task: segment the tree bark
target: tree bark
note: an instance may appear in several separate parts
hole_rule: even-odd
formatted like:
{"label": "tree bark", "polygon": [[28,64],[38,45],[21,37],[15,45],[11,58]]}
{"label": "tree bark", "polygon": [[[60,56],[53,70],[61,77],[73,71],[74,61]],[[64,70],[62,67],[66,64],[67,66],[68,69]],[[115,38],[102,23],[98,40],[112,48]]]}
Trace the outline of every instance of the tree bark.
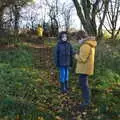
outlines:
{"label": "tree bark", "polygon": [[99,39],[97,40],[100,40],[103,36],[102,27],[103,27],[106,15],[106,14],[108,10],[109,1],[107,0],[106,0],[104,4],[105,4],[105,6],[102,19],[101,18],[100,24],[98,28],[98,35],[97,35]]}
{"label": "tree bark", "polygon": [[3,27],[3,23],[2,25],[3,22],[2,19],[2,14],[0,10],[0,31]]}
{"label": "tree bark", "polygon": [[118,20],[120,13],[120,4],[119,0],[117,0],[114,2],[111,0],[108,7],[108,11],[106,15],[106,18],[109,26],[105,26],[104,24],[105,29],[110,33],[111,37],[111,39],[115,40],[116,39],[118,35],[120,30],[120,26],[117,26],[117,23],[119,19]]}
{"label": "tree bark", "polygon": [[3,29],[3,20],[2,19],[4,10],[6,7],[6,5],[4,5],[0,7],[0,29]]}
{"label": "tree bark", "polygon": [[[92,26],[96,26],[95,19],[96,18],[92,18],[91,20],[90,11],[91,8],[90,7],[90,2],[88,2],[90,0],[87,0],[87,2],[87,4],[85,0],[83,0],[85,1],[81,0],[81,6],[80,3],[77,1],[79,0],[73,0],[73,2],[76,8],[77,12],[78,15],[80,19],[82,24],[83,24],[84,29],[86,30],[88,34],[92,35],[96,35],[96,32],[95,27]],[[83,7],[83,12],[82,10]]]}
{"label": "tree bark", "polygon": [[19,30],[19,23],[20,13],[20,9],[18,7],[20,6],[15,5],[14,4],[13,9],[14,19],[15,17],[14,22],[14,29],[16,34],[18,34]]}
{"label": "tree bark", "polygon": [[109,0],[103,1],[105,3],[104,5],[104,9],[102,18],[100,22],[100,26],[99,24],[98,29],[97,28],[96,16],[97,16],[99,10],[98,7],[100,4],[101,0],[96,0],[94,4],[91,3],[90,0],[73,0],[73,2],[76,8],[77,12],[78,15],[84,28],[89,35],[97,36],[102,35],[102,28],[105,18],[108,8],[108,6]]}

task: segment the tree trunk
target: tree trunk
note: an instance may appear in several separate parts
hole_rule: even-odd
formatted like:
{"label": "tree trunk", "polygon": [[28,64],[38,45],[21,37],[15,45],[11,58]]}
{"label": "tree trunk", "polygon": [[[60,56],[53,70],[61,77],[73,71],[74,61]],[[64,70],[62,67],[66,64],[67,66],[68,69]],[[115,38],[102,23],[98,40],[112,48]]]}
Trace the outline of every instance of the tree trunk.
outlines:
{"label": "tree trunk", "polygon": [[18,34],[19,30],[19,24],[20,12],[19,14],[20,10],[19,10],[17,5],[14,6],[14,12],[13,10],[15,19],[14,22],[14,29],[16,34]]}
{"label": "tree trunk", "polygon": [[58,36],[58,27],[59,29],[58,24],[58,20],[57,22],[56,18],[52,18],[51,16],[51,32],[53,33],[50,33],[54,36]]}
{"label": "tree trunk", "polygon": [[105,6],[102,19],[101,18],[100,24],[98,28],[98,35],[97,36],[98,40],[101,40],[103,37],[102,27],[104,23],[107,11],[108,11],[109,1],[110,0],[106,0],[104,4],[105,4]]}
{"label": "tree trunk", "polygon": [[2,20],[4,8],[0,8],[0,30],[4,29],[3,28],[3,20]]}
{"label": "tree trunk", "polygon": [[108,8],[108,6],[109,0],[107,0],[103,1],[104,5],[104,9],[102,19],[101,17],[100,25],[99,25],[97,30],[97,26],[96,17],[97,15],[99,10],[98,8],[100,4],[101,1],[100,0],[96,0],[94,4],[91,4],[90,0],[72,0],[76,8],[77,12],[78,15],[85,30],[89,35],[97,36],[101,36],[103,35],[102,32],[102,28],[105,18]]}
{"label": "tree trunk", "polygon": [[[2,16],[0,12],[0,30],[3,28],[3,24],[2,23],[3,21],[2,21]],[[0,11],[1,12],[1,11]]]}
{"label": "tree trunk", "polygon": [[[88,3],[89,6],[86,6],[86,1],[84,1],[82,0],[82,4],[81,2],[82,6],[81,8],[79,1],[78,3],[78,0],[73,0],[75,6],[77,11],[77,13],[79,17],[84,28],[87,32],[88,34],[92,35],[96,35],[97,32],[96,29],[95,15],[92,16],[94,16],[91,20],[90,13],[90,9],[91,9],[89,4]],[[83,11],[82,9],[83,6]],[[83,13],[84,10],[84,15]]]}

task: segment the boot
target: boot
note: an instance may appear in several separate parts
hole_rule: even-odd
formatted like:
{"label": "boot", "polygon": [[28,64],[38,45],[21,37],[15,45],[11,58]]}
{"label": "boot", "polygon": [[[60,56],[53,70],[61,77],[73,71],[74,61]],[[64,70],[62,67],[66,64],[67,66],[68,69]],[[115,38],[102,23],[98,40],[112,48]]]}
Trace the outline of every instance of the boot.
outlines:
{"label": "boot", "polygon": [[80,104],[80,107],[86,107],[90,105],[90,93],[89,88],[85,91],[81,91],[83,92],[82,95],[84,101]]}
{"label": "boot", "polygon": [[60,87],[61,93],[65,93],[65,84],[61,82],[60,85]]}
{"label": "boot", "polygon": [[68,81],[66,79],[65,84],[65,90],[68,91],[69,90]]}

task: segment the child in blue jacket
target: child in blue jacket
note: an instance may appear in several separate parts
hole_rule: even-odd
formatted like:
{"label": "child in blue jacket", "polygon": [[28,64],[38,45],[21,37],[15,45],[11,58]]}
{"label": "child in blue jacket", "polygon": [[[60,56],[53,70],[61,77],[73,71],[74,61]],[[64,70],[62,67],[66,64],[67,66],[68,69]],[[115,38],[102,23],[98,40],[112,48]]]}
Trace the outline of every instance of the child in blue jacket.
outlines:
{"label": "child in blue jacket", "polygon": [[71,45],[68,41],[67,32],[63,32],[65,31],[61,32],[59,36],[59,40],[56,47],[56,65],[59,69],[59,77],[61,92],[64,93],[68,91],[68,87],[69,73],[69,67],[73,66],[72,65],[72,60],[73,50]]}

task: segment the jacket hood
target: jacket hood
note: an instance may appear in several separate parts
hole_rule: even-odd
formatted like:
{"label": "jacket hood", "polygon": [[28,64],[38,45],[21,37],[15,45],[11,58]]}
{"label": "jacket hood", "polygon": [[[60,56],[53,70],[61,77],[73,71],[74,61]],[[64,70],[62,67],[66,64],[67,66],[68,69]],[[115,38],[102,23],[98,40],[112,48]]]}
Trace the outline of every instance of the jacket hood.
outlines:
{"label": "jacket hood", "polygon": [[68,41],[64,41],[59,39],[58,42],[58,44],[61,44],[68,43]]}
{"label": "jacket hood", "polygon": [[65,34],[67,35],[67,32],[66,31],[62,31],[62,33],[61,31],[58,37],[58,43],[65,43],[69,40],[66,41],[63,41],[62,39],[62,35]]}
{"label": "jacket hood", "polygon": [[88,39],[90,40],[87,40],[83,43],[86,44],[84,43],[91,45],[89,46],[96,47],[97,45],[97,41],[94,39]]}

